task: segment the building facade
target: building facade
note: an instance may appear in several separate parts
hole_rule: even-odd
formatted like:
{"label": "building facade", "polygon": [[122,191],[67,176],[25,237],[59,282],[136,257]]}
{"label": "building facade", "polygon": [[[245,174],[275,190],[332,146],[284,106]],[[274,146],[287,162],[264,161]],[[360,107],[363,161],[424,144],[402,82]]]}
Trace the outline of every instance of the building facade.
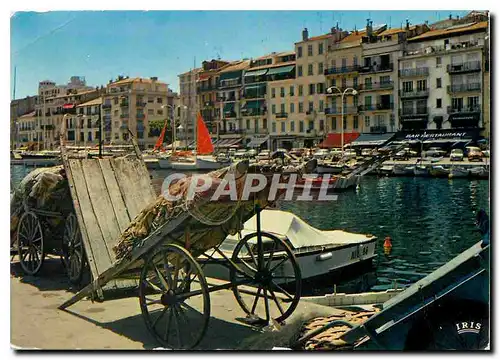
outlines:
{"label": "building facade", "polygon": [[82,103],[76,106],[76,116],[67,117],[66,122],[67,136],[68,144],[72,143],[79,146],[94,146],[99,144],[99,137],[101,118],[102,97],[95,98],[97,99]]}
{"label": "building facade", "polygon": [[34,149],[37,141],[37,135],[36,128],[37,124],[36,120],[35,111],[32,111],[28,113],[18,117],[16,123],[17,129],[16,133],[17,137],[16,142],[16,147],[26,146],[30,149]]}
{"label": "building facade", "polygon": [[400,107],[399,112],[403,130],[480,129],[484,127],[484,111],[485,103],[483,94],[490,91],[484,87],[484,76],[487,59],[485,48],[486,37],[488,33],[488,22],[455,25],[442,29],[431,30],[408,40],[407,48],[399,62],[399,71],[401,94],[412,93],[419,96],[410,98],[400,96]]}
{"label": "building facade", "polygon": [[[11,145],[16,146],[19,142],[24,143],[19,137],[18,131],[19,127],[17,121],[21,116],[26,115],[33,113],[36,107],[38,100],[38,96],[29,96],[22,99],[16,99],[11,101],[10,106],[10,113]],[[31,141],[37,141],[36,134]]]}
{"label": "building facade", "polygon": [[196,120],[197,104],[197,92],[196,90],[199,72],[203,69],[200,68],[196,68],[185,73],[178,75],[179,79],[179,104],[184,107],[186,107],[186,115],[182,125],[186,133],[191,139],[194,133],[194,125]]}

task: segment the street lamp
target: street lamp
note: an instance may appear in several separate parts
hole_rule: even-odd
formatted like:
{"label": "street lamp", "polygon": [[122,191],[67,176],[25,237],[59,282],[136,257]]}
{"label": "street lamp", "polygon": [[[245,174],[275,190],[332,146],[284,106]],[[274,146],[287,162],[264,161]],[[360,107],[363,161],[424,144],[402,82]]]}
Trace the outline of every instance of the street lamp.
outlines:
{"label": "street lamp", "polygon": [[349,90],[351,90],[351,94],[355,96],[359,92],[353,88],[349,87],[347,88],[342,92],[339,88],[335,86],[330,86],[332,87],[327,88],[327,93],[332,94],[334,90],[338,91],[341,95],[341,101],[342,105],[341,118],[342,123],[341,126],[341,145],[342,159],[344,155],[344,98],[346,94]]}

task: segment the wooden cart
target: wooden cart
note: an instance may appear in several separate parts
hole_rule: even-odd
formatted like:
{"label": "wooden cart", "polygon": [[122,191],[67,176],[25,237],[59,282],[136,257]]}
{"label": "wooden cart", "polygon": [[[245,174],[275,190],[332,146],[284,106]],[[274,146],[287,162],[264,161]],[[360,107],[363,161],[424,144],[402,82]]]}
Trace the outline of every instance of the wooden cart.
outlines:
{"label": "wooden cart", "polygon": [[[191,349],[199,343],[207,329],[210,313],[210,292],[231,288],[238,303],[248,315],[248,320],[255,324],[266,325],[273,319],[281,323],[292,314],[300,299],[301,285],[300,269],[293,253],[287,244],[277,236],[260,231],[260,210],[267,205],[268,187],[250,201],[232,203],[215,211],[226,212],[230,215],[220,222],[197,216],[193,211],[204,204],[198,203],[157,228],[142,241],[142,246],[135,247],[128,256],[117,260],[112,249],[120,235],[137,213],[154,199],[154,194],[145,165],[137,150],[137,157],[121,159],[71,159],[66,153],[62,158],[69,180],[77,218],[94,280],[59,308],[64,309],[86,297],[96,295],[103,299],[103,287],[118,288],[138,284],[141,311],[147,327],[157,340],[165,347]],[[226,260],[231,274],[231,281],[223,285],[209,286],[197,258],[202,257],[211,261],[219,261],[212,256],[216,252]],[[234,225],[240,226],[256,213],[258,228],[256,233],[248,235],[241,239],[230,259],[218,248]],[[213,245],[208,251],[197,246],[199,239],[208,237],[213,240]],[[257,289],[249,294],[241,291],[246,285]]]}

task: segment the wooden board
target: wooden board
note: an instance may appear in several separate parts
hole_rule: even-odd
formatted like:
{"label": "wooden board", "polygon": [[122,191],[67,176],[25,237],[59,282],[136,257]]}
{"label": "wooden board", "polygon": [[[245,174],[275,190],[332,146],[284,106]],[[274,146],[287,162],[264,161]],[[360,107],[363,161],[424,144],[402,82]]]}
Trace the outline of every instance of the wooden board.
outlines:
{"label": "wooden board", "polygon": [[[64,165],[67,172],[78,221],[81,229],[85,247],[93,279],[97,279],[117,262],[113,249],[118,241],[120,235],[126,228],[134,217],[145,207],[154,200],[155,195],[146,166],[141,160],[135,157],[123,158],[89,159],[71,159],[64,155]],[[128,279],[126,280],[112,280],[107,283],[104,289],[112,289],[137,286],[137,281]],[[102,285],[98,285],[92,289],[100,291]]]}

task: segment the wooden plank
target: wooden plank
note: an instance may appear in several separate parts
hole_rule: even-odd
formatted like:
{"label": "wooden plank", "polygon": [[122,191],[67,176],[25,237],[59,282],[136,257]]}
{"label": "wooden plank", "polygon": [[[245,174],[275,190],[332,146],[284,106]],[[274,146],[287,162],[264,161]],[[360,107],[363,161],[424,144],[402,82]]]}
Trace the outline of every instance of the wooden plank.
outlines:
{"label": "wooden plank", "polygon": [[93,275],[95,279],[110,267],[112,263],[102,234],[91,202],[87,188],[87,185],[81,164],[81,160],[77,159],[69,159],[69,164],[72,171],[73,180],[81,211],[83,219],[84,226],[88,234],[89,245],[86,249],[90,248],[97,268],[97,273]]}
{"label": "wooden plank", "polygon": [[[82,162],[82,167],[86,182],[90,200],[101,232],[103,240],[107,249],[107,255],[111,264],[115,259],[112,247],[116,244],[120,234],[120,230],[113,208],[109,194],[98,160],[94,159],[84,159]],[[101,256],[105,256],[104,252]]]}
{"label": "wooden plank", "polygon": [[114,171],[110,163],[110,159],[99,159],[99,164],[101,168],[102,173],[104,177],[109,196],[113,207],[113,210],[119,226],[120,232],[121,233],[127,228],[129,224],[132,219],[128,212],[118,184],[115,175]]}

